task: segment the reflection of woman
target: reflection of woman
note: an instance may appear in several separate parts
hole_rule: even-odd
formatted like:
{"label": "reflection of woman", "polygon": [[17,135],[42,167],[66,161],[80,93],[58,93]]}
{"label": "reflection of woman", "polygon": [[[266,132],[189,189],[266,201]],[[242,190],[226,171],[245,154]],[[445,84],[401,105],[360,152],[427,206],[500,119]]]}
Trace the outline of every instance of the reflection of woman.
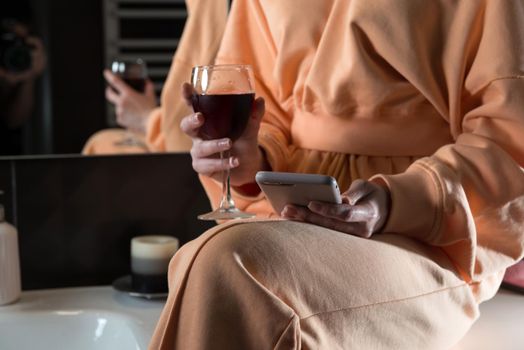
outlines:
{"label": "reflection of woman", "polygon": [[31,64],[28,68],[21,71],[14,71],[0,63],[0,154],[5,155],[22,153],[20,129],[30,117],[33,111],[35,82],[45,68],[46,62],[46,57],[41,40],[29,34],[29,19],[30,9],[27,3],[17,1],[16,3],[3,4],[0,22],[3,33],[11,33],[25,42],[31,49]]}
{"label": "reflection of woman", "polygon": [[[188,16],[183,33],[172,62],[168,76],[163,88],[160,106],[156,107],[156,100],[151,82],[147,83],[145,93],[141,94],[133,90],[111,72],[105,70],[104,75],[108,83],[116,88],[117,94],[110,89],[106,89],[106,98],[115,105],[118,120],[121,125],[138,131],[137,136],[143,138],[149,150],[154,152],[171,151],[188,151],[191,146],[191,140],[180,131],[179,125],[181,118],[189,113],[190,109],[179,98],[180,85],[190,76],[192,66],[198,63],[212,64],[221,39],[227,16],[228,0],[186,0]],[[82,152],[84,154],[129,153],[139,153],[144,152],[143,148],[133,146],[127,147],[115,146],[115,141],[122,139],[122,129],[107,129],[97,133],[88,140]]]}
{"label": "reflection of woman", "polygon": [[182,248],[170,263],[170,294],[151,343],[151,349],[446,349],[457,343],[478,316],[478,303],[492,297],[499,287],[504,269],[523,256],[524,244],[524,78],[524,28],[520,16],[524,10],[523,1],[386,1],[304,0],[298,5],[283,1],[235,0],[217,60],[221,63],[251,63],[255,69],[257,92],[265,101],[265,112],[257,134],[264,103],[260,99],[245,135],[232,146],[234,157],[224,164],[214,159],[213,154],[232,145],[226,140],[201,141],[197,132],[206,116],[193,115],[184,119],[181,126],[193,139],[192,157],[213,204],[218,201],[220,185],[212,176],[224,167],[232,167],[237,203],[245,210],[269,214],[268,202],[250,186],[256,171],[267,167],[277,171],[312,172],[335,175],[347,199],[343,205],[310,204],[309,208],[288,207],[283,214],[293,221],[233,222],[218,226]]}

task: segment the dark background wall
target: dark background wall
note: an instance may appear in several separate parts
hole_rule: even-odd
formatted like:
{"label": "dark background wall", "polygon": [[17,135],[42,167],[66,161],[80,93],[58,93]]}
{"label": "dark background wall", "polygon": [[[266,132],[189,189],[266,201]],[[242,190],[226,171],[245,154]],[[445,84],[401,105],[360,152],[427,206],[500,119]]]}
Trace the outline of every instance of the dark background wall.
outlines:
{"label": "dark background wall", "polygon": [[103,33],[102,0],[32,0],[36,29],[43,37],[48,57],[48,72],[43,78],[43,120],[34,127],[30,139],[37,143],[27,153],[78,153],[90,135],[106,126],[104,90],[105,86],[102,78],[103,62]]}

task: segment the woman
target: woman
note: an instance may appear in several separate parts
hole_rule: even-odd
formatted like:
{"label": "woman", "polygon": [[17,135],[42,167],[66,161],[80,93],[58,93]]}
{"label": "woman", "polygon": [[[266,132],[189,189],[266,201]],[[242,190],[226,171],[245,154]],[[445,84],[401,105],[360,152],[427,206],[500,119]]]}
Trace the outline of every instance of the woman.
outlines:
{"label": "woman", "polygon": [[[524,246],[524,77],[524,28],[520,20],[524,5],[520,0],[460,2],[424,1],[305,0],[300,3],[253,0],[235,0],[216,63],[251,63],[254,67],[258,100],[246,133],[233,144],[227,140],[201,141],[197,133],[206,116],[192,115],[182,120],[182,129],[193,138],[192,155],[195,170],[199,172],[212,202],[216,204],[221,190],[216,176],[223,168],[230,167],[240,209],[271,216],[268,203],[252,186],[257,170],[321,173],[335,176],[345,194],[345,204],[333,206],[312,202],[307,209],[287,206],[282,215],[291,220],[241,221],[220,225],[184,246],[170,264],[170,294],[151,344],[151,349],[446,349],[457,343],[478,316],[478,304],[496,294],[505,268],[522,258]],[[226,162],[217,161],[215,153],[230,147],[234,156]],[[186,99],[192,91],[185,85]]]}

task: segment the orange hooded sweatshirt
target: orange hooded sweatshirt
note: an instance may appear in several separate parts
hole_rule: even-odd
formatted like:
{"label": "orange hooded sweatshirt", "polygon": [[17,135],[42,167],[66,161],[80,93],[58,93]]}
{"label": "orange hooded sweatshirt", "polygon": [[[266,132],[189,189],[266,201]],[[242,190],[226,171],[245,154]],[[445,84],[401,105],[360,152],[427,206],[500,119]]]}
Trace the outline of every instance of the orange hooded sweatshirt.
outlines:
{"label": "orange hooded sweatshirt", "polygon": [[[524,2],[520,0],[436,1],[390,0],[302,0],[299,4],[288,1],[236,0],[216,62],[253,64],[256,77],[256,93],[266,99],[266,111],[258,139],[274,171],[322,173],[336,177],[343,191],[358,177],[384,182],[391,192],[392,205],[385,231],[410,236],[443,249],[451,258],[464,280],[475,283],[496,275],[495,284],[500,282],[500,271],[523,257],[524,243],[524,43]],[[264,196],[249,197],[234,193],[239,208],[263,215],[274,215]],[[213,204],[218,204],[221,185],[209,178],[201,177]],[[477,297],[484,299],[479,288]]]}

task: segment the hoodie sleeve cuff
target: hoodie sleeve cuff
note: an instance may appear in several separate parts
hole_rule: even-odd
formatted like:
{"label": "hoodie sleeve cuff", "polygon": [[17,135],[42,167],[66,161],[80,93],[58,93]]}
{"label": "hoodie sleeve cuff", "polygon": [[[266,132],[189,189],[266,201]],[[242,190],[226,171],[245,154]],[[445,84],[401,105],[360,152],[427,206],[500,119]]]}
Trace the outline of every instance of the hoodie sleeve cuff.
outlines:
{"label": "hoodie sleeve cuff", "polygon": [[402,234],[416,238],[423,241],[430,242],[436,234],[441,221],[442,211],[440,210],[442,201],[442,194],[439,189],[438,182],[431,170],[421,163],[417,162],[410,167],[407,171],[401,174],[391,175],[377,175],[372,177],[370,181],[384,185],[389,189],[391,198],[391,205],[388,219],[382,231],[383,232]]}

